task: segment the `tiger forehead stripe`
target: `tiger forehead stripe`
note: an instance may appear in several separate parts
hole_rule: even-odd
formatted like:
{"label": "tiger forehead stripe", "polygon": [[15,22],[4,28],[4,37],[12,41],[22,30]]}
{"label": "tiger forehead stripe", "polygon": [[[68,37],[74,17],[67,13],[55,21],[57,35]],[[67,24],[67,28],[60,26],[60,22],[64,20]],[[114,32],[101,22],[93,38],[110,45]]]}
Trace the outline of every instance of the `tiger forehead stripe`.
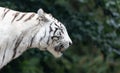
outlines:
{"label": "tiger forehead stripe", "polygon": [[34,12],[33,14],[32,14],[26,19],[23,21],[28,21],[29,20],[35,16]]}
{"label": "tiger forehead stripe", "polygon": [[19,14],[18,11],[14,16],[13,21],[12,19],[11,24]]}
{"label": "tiger forehead stripe", "polygon": [[58,29],[59,28],[55,28],[55,30],[53,34],[55,35],[55,34]]}
{"label": "tiger forehead stripe", "polygon": [[56,26],[59,27],[59,25],[55,23]]}
{"label": "tiger forehead stripe", "polygon": [[21,20],[26,14],[24,13],[20,18],[15,21],[17,21]]}

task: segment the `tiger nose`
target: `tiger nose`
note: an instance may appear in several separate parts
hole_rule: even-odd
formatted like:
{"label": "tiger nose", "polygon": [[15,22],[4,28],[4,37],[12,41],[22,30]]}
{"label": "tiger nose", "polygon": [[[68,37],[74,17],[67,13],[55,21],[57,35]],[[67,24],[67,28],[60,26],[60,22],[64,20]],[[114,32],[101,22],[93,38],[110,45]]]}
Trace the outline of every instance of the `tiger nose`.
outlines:
{"label": "tiger nose", "polygon": [[72,42],[69,42],[70,47],[72,44]]}

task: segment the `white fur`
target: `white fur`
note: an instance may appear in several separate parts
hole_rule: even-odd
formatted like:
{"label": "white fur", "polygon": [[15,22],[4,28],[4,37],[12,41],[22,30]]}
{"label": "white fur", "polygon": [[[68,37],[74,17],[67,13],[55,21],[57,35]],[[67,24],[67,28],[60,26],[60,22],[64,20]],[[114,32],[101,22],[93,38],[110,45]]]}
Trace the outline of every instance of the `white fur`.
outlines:
{"label": "white fur", "polygon": [[[49,24],[55,20],[50,18],[52,17],[48,16],[50,15],[44,14],[43,10],[38,10],[38,14],[35,13],[34,19],[33,17],[30,21],[24,22],[25,19],[29,17],[32,13],[33,12],[27,13],[27,14],[22,20],[18,21],[13,21],[11,24],[11,20],[14,18],[14,14],[19,11],[10,10],[10,12],[6,14],[6,15],[3,20],[3,18],[2,18],[4,13],[4,9],[6,8],[0,7],[0,69],[13,59],[17,58],[19,56],[26,50],[29,48],[41,48],[39,49],[44,50],[45,47],[49,48],[47,50],[52,53],[55,57],[58,57],[62,55],[57,53],[53,50],[53,47],[49,46],[48,47],[47,46],[46,42],[49,36]],[[69,42],[72,42],[68,35],[66,28],[63,25],[65,33],[64,36],[64,40],[61,41],[66,41],[63,43],[66,43],[66,49],[69,45],[68,46]],[[22,34],[24,35],[22,40],[20,44],[17,48],[16,53],[14,58],[13,58],[15,46],[15,44],[18,40],[21,35]],[[40,21],[35,19],[38,17],[43,16],[43,15],[50,21],[47,22],[43,22],[45,21],[38,22]],[[19,19],[23,14],[22,12],[18,12],[20,13],[16,18],[15,20]],[[31,41],[29,40],[36,35],[32,43],[32,45],[33,46],[29,47]],[[42,39],[41,43],[40,41],[41,37],[43,37],[45,33],[45,30],[46,32],[47,30],[45,39]],[[3,62],[3,58],[4,56],[4,60]]]}

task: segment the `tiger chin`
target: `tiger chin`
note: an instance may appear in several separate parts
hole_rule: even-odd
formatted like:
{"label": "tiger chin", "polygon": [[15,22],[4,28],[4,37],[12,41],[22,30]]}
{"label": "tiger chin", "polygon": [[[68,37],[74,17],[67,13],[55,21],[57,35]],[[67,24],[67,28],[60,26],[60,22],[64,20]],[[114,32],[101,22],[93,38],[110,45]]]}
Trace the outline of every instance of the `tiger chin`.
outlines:
{"label": "tiger chin", "polygon": [[38,10],[37,13],[31,12],[21,12],[9,9],[9,8],[0,7],[0,69],[2,68],[8,63],[12,60],[18,57],[25,51],[30,48],[39,48],[41,50],[46,50],[48,51],[56,57],[60,57],[67,48],[71,45],[72,45],[72,42],[68,34],[66,27],[59,21],[50,14],[49,14],[45,12],[41,9]]}

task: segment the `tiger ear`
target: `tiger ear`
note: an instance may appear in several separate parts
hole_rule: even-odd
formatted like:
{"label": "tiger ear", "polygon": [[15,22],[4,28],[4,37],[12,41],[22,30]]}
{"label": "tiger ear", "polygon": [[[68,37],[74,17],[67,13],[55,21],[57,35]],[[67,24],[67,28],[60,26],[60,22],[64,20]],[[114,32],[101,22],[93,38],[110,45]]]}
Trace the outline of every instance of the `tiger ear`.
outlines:
{"label": "tiger ear", "polygon": [[40,8],[37,12],[37,13],[39,16],[43,16],[44,12],[42,8]]}

